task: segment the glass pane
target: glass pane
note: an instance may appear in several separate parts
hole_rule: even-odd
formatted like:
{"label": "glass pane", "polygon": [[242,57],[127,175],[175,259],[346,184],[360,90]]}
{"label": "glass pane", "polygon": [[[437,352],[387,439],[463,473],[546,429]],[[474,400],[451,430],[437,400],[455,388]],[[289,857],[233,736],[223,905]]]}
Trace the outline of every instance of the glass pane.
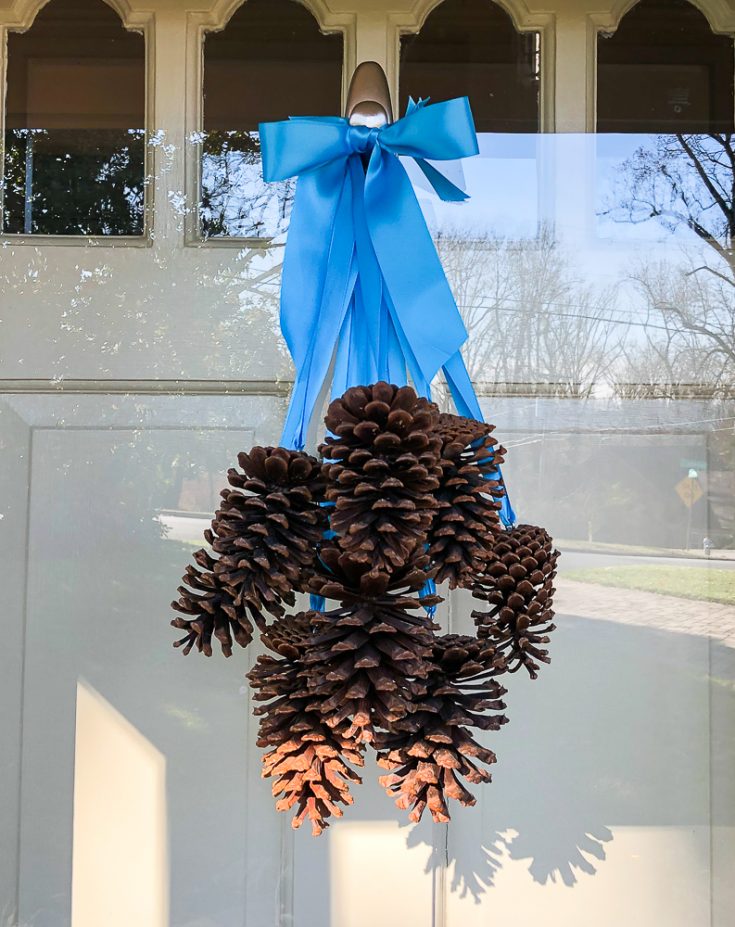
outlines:
{"label": "glass pane", "polygon": [[400,55],[400,91],[401,111],[405,110],[408,98],[430,97],[434,102],[465,95],[469,97],[478,132],[537,132],[539,127],[539,34],[517,32],[509,15],[491,0],[445,0],[429,16],[419,34],[402,36]]}
{"label": "glass pane", "polygon": [[[448,829],[425,818],[415,827],[384,793],[369,762],[352,806],[317,840],[275,811],[269,781],[262,779],[253,700],[244,678],[259,648],[206,659],[173,651],[170,604],[239,450],[278,442],[293,371],[277,327],[281,247],[193,248],[98,248],[83,239],[69,247],[4,248],[0,279],[0,380],[0,544],[4,557],[0,661],[0,922],[48,927],[373,927],[479,927],[542,924],[546,927],[731,927],[735,906],[732,866],[735,858],[735,370],[731,222],[733,172],[730,134],[548,135],[481,133],[481,157],[442,167],[472,195],[467,205],[439,204],[416,184],[470,336],[465,355],[486,415],[508,450],[505,474],[520,520],[548,526],[562,551],[550,664],[533,683],[517,674],[507,680],[508,725],[480,737],[497,754],[492,783],[472,785],[475,808],[452,807]],[[472,595],[443,588],[442,628],[471,631]],[[165,204],[176,195],[177,171],[159,177]],[[440,377],[433,395],[449,404]]]}
{"label": "glass pane", "polygon": [[403,159],[404,165],[414,185],[414,189],[428,225],[435,239],[443,241],[458,235],[463,239],[471,236],[477,240],[498,239],[525,240],[534,238],[553,221],[548,180],[543,175],[549,168],[549,158],[553,153],[544,136],[513,133],[479,133],[478,137],[479,155],[456,162],[442,162],[435,165],[457,185],[468,193],[470,198],[458,208],[458,204],[441,201],[423,174],[411,159]]}
{"label": "glass pane", "polygon": [[714,34],[705,16],[687,0],[641,0],[624,18],[612,36],[599,35],[597,45],[598,78],[597,99],[597,128],[599,132],[633,132],[682,133],[726,132],[734,130],[734,106],[735,57],[732,37]]}
{"label": "glass pane", "polygon": [[732,230],[732,185],[735,135],[731,132],[705,134],[648,135],[644,134],[601,134],[597,139],[597,214],[599,235],[615,239],[643,238],[664,243],[675,241],[688,248],[709,244],[708,252],[719,255],[730,268],[731,258],[729,253]]}
{"label": "glass pane", "polygon": [[202,141],[202,200],[200,210],[203,236],[269,238],[285,232],[294,186],[292,181],[270,186],[262,182],[258,122],[285,119],[292,115],[337,115],[341,112],[342,35],[321,33],[314,17],[295,0],[248,0],[235,13],[223,31],[207,35],[204,47],[204,131]]}
{"label": "glass pane", "polygon": [[9,32],[4,173],[3,231],[7,233],[87,235],[139,235],[143,233],[145,128],[145,43],[142,35],[125,30],[116,13],[103,0],[52,0],[39,13],[28,32]]}

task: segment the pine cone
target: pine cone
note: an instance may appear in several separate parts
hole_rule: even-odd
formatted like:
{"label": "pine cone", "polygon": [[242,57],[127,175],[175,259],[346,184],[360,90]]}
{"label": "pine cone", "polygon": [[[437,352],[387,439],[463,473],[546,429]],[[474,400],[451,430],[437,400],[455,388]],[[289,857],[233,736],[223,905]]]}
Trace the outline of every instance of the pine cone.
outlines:
{"label": "pine cone", "polygon": [[410,386],[398,387],[380,381],[372,386],[352,388],[330,404],[325,421],[327,429],[337,437],[328,437],[320,449],[326,460],[324,469],[328,482],[326,498],[336,504],[330,515],[330,528],[337,534],[339,547],[374,570],[390,570],[402,567],[423,543],[436,511],[435,491],[439,485],[441,440],[433,433],[439,414],[435,405],[417,395]]}
{"label": "pine cone", "polygon": [[314,620],[318,615],[312,611],[307,611],[284,617],[276,620],[261,633],[261,641],[268,649],[282,657],[292,660],[301,659],[313,638],[315,627]]}
{"label": "pine cone", "polygon": [[[305,453],[278,448],[254,447],[249,454],[241,453],[237,457],[244,474],[233,468],[228,471],[228,481],[233,488],[221,490],[222,502],[205,537],[218,558],[201,551],[195,557],[207,572],[203,573],[190,566],[183,579],[195,592],[180,586],[180,600],[171,607],[195,620],[174,619],[173,626],[187,629],[190,633],[176,644],[187,654],[196,645],[201,652],[211,656],[211,633],[220,640],[224,655],[231,656],[233,639],[244,648],[252,638],[252,618],[261,628],[265,627],[264,611],[278,618],[284,614],[283,604],[294,605],[294,592],[303,589],[313,568],[316,546],[327,524],[325,511],[318,504],[323,495],[324,482],[319,461]],[[207,599],[197,595],[196,591],[208,593]]]}
{"label": "pine cone", "polygon": [[261,587],[265,585],[290,604],[290,592],[303,589],[314,560],[316,547],[326,526],[326,515],[318,503],[325,487],[319,463],[307,453],[283,449],[254,447],[249,454],[240,453],[237,459],[245,475],[232,468],[228,472],[228,481],[235,490],[225,489],[221,494],[223,501],[212,523],[214,535],[213,548],[220,556],[217,568],[229,585],[242,590],[243,600],[257,611]]}
{"label": "pine cone", "polygon": [[319,708],[328,724],[335,728],[349,721],[347,736],[360,741],[372,741],[376,728],[384,728],[413,711],[414,699],[425,692],[422,681],[429,672],[434,626],[425,614],[413,615],[408,611],[442,601],[437,596],[412,596],[426,583],[428,558],[417,554],[405,565],[389,574],[371,569],[369,564],[354,559],[334,546],[328,546],[320,552],[327,574],[313,578],[312,591],[327,598],[339,600],[341,606],[317,617],[319,630],[304,661],[309,673],[309,687],[319,700]]}
{"label": "pine cone", "polygon": [[318,709],[313,707],[314,699],[305,684],[303,659],[311,643],[316,612],[306,612],[276,620],[263,636],[264,643],[281,656],[261,655],[248,676],[256,701],[268,701],[267,705],[257,707],[253,713],[260,716],[258,746],[270,748],[263,758],[263,778],[274,778],[272,790],[278,811],[289,810],[296,805],[297,809],[291,825],[297,829],[306,817],[311,821],[313,835],[319,835],[328,825],[327,817],[343,815],[340,805],[353,804],[348,784],[362,782],[350,765],[363,766],[363,748],[344,734],[345,725],[330,727],[324,721]]}
{"label": "pine cone", "polygon": [[497,442],[490,434],[494,426],[460,416],[441,414],[437,430],[443,441],[441,462],[442,474],[436,496],[439,506],[428,536],[430,558],[438,565],[436,582],[449,582],[450,588],[468,585],[480,570],[501,528],[498,514],[501,504],[496,500],[504,494],[501,484],[492,478],[498,465],[503,462],[504,447],[493,449]]}
{"label": "pine cone", "polygon": [[211,636],[219,640],[224,656],[231,657],[233,641],[245,648],[252,640],[254,628],[243,609],[236,602],[236,595],[214,571],[216,561],[203,549],[194,553],[194,560],[205,569],[201,571],[192,565],[188,566],[183,581],[191,588],[179,587],[180,599],[171,606],[181,614],[171,621],[172,626],[186,631],[186,635],[174,643],[175,648],[182,647],[185,655],[194,648],[208,656],[212,655]]}
{"label": "pine cone", "polygon": [[432,671],[426,681],[426,693],[417,703],[415,713],[395,723],[389,732],[378,734],[375,745],[378,752],[378,764],[393,771],[379,780],[389,794],[395,797],[398,808],[411,809],[410,820],[419,821],[427,805],[434,821],[447,822],[450,818],[446,800],[452,798],[467,806],[475,805],[475,797],[463,786],[460,777],[471,783],[491,781],[490,773],[476,763],[493,764],[496,760],[494,753],[474,740],[469,729],[498,730],[508,719],[502,714],[486,714],[487,711],[501,711],[506,707],[501,698],[506,691],[493,677],[504,672],[504,663],[489,643],[469,636],[449,634],[434,640]]}
{"label": "pine cone", "polygon": [[438,419],[437,430],[440,434],[445,445],[454,442],[461,444],[463,448],[484,438],[494,430],[494,426],[479,420],[449,413],[441,413]]}
{"label": "pine cone", "polygon": [[549,642],[548,634],[554,630],[552,603],[559,550],[554,549],[552,539],[543,528],[527,525],[518,525],[499,536],[492,552],[492,558],[485,564],[483,574],[478,577],[472,591],[474,597],[488,602],[492,607],[486,611],[477,610],[472,613],[480,637],[490,638],[498,653],[504,656],[509,672],[515,672],[523,665],[534,680],[540,667],[535,661],[549,663],[548,650],[543,647]]}

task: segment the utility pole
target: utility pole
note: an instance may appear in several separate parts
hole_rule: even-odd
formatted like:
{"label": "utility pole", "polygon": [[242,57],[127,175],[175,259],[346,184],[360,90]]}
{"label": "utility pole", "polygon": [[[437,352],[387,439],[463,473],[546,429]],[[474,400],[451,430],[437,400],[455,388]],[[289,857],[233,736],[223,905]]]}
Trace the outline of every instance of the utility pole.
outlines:
{"label": "utility pole", "polygon": [[689,492],[689,502],[687,506],[687,518],[686,537],[685,550],[689,551],[690,547],[692,520],[692,511],[695,499],[695,487],[698,476],[697,470],[690,468],[688,472]]}

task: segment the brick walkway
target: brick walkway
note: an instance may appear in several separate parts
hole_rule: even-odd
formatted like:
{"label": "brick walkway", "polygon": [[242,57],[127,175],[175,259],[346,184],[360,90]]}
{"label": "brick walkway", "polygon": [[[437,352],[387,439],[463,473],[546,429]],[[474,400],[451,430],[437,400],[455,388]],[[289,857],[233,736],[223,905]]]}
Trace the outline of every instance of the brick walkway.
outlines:
{"label": "brick walkway", "polygon": [[622,589],[568,580],[561,576],[556,581],[557,591],[554,600],[554,607],[558,614],[576,615],[587,618],[608,620],[626,624],[649,627],[672,632],[709,636],[729,647],[735,648],[735,606],[704,602],[651,593],[643,591]]}

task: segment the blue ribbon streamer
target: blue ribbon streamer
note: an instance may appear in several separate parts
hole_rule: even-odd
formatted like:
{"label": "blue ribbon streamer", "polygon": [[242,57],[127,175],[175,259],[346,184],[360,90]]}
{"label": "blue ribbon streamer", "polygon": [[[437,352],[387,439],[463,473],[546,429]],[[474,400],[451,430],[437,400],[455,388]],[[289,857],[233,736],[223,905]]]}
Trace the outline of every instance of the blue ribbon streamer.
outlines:
{"label": "blue ribbon streamer", "polygon": [[[468,336],[410,181],[398,157],[412,157],[442,201],[461,202],[468,196],[427,161],[453,160],[479,153],[468,99],[464,97],[428,106],[424,100],[410,101],[405,117],[378,129],[352,125],[342,117],[299,117],[260,125],[264,180],[271,182],[298,176],[284,260],[281,296],[281,327],[295,365],[296,376],[281,441],[283,446],[302,449],[323,384],[334,359],[332,397],[340,395],[351,386],[385,380],[402,386],[410,376],[417,393],[429,397],[431,380],[442,369],[459,414],[484,420],[460,350]],[[501,519],[508,527],[516,518],[506,492],[502,500]],[[499,467],[492,478],[502,479]]]}

